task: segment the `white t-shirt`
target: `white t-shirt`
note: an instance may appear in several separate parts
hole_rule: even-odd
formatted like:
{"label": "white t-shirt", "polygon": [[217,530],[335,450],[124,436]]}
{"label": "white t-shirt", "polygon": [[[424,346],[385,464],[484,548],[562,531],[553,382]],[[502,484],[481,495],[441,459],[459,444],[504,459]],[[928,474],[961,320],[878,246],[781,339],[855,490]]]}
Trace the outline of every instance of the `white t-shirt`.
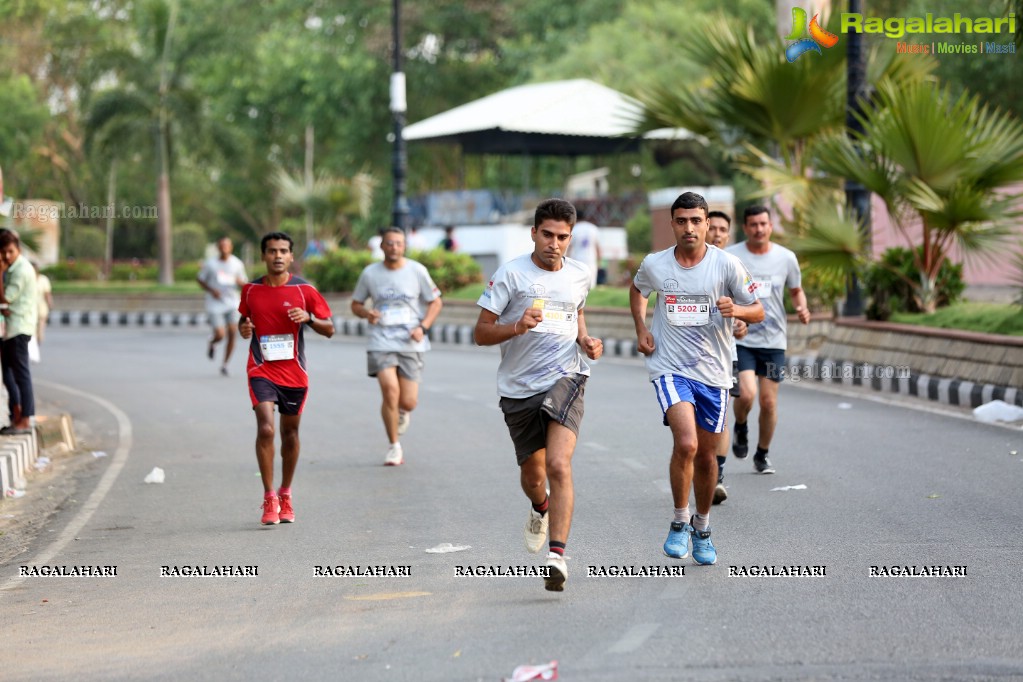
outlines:
{"label": "white t-shirt", "polygon": [[240,302],[240,289],[239,281],[245,282],[247,279],[244,265],[241,260],[232,254],[225,261],[219,257],[211,258],[205,261],[200,272],[199,278],[206,284],[220,293],[220,300],[206,292],[206,303],[207,309],[219,309],[236,310]]}
{"label": "white t-shirt", "polygon": [[593,223],[586,221],[578,221],[573,228],[569,256],[581,262],[590,269],[590,282],[591,288],[596,285],[599,264],[597,255],[599,228]]}
{"label": "white t-shirt", "polygon": [[775,349],[785,350],[787,346],[787,316],[784,306],[785,290],[801,287],[801,274],[797,258],[793,252],[785,247],[772,243],[766,254],[754,254],[749,251],[746,242],[728,247],[727,252],[738,257],[750,271],[757,286],[757,294],[765,310],[765,319],[761,323],[749,325],[749,333],[742,339],[737,341],[738,345],[752,348]]}
{"label": "white t-shirt", "polygon": [[722,296],[729,296],[737,305],[752,305],[756,300],[752,277],[740,260],[709,244],[704,258],[693,267],[684,268],[675,260],[675,247],[646,256],[633,281],[642,296],[647,297],[654,291],[658,292],[651,331],[655,342],[655,351],[645,359],[649,377],[653,380],[665,374],[674,373],[714,387],[728,388],[732,386],[731,364],[733,335],[731,318],[722,317],[715,302]]}
{"label": "white t-shirt", "polygon": [[498,324],[511,324],[520,319],[527,308],[538,307],[543,310],[544,319],[537,327],[524,334],[512,338],[500,344],[501,360],[497,375],[498,394],[503,397],[526,398],[547,391],[562,377],[574,374],[589,375],[590,371],[577,344],[578,332],[578,311],[584,307],[590,286],[589,272],[583,264],[571,258],[562,258],[562,268],[556,271],[547,271],[535,265],[529,253],[512,260],[500,267],[477,302],[479,306],[498,315]]}
{"label": "white t-shirt", "polygon": [[439,297],[440,293],[425,266],[416,261],[406,258],[402,267],[396,270],[389,270],[383,262],[370,264],[361,272],[353,294],[353,300],[361,302],[372,299],[373,308],[382,314],[378,324],[370,325],[367,350],[372,351],[405,352],[424,352],[430,349],[429,339],[425,335],[419,343],[411,339],[411,331],[420,325],[426,311],[426,305]]}

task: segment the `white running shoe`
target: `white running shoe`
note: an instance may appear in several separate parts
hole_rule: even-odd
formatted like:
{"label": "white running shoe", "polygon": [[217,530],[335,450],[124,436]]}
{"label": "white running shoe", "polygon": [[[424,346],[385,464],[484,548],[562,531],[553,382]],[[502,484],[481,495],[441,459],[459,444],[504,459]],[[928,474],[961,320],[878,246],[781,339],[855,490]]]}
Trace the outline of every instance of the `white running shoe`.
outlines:
{"label": "white running shoe", "polygon": [[397,426],[397,431],[399,435],[404,434],[407,430],[409,426],[411,416],[409,412],[405,411],[399,411],[398,421]]}
{"label": "white running shoe", "polygon": [[533,554],[538,553],[546,541],[547,537],[549,519],[548,518],[549,513],[541,515],[531,507],[529,511],[529,515],[523,531],[524,535],[525,544],[527,551]]}
{"label": "white running shoe", "polygon": [[385,457],[385,466],[397,466],[403,464],[403,451],[400,443],[392,443],[389,447]]}
{"label": "white running shoe", "polygon": [[548,576],[544,578],[545,589],[549,591],[563,591],[568,572],[566,562],[562,556],[551,551],[547,557],[546,565],[549,571]]}

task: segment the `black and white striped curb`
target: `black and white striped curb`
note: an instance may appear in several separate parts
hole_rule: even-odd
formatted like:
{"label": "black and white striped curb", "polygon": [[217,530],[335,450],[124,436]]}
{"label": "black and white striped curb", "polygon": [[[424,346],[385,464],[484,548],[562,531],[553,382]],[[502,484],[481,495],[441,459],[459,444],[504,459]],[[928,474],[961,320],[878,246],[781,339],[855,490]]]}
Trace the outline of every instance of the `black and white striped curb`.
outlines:
{"label": "black and white striped curb", "polygon": [[31,434],[4,436],[0,436],[0,500],[12,492],[18,490],[23,490],[26,486],[25,474],[35,463],[38,457],[38,443],[34,428]]}
{"label": "black and white striped curb", "polygon": [[[786,379],[790,381],[815,381],[840,385],[869,387],[876,391],[906,395],[950,405],[976,407],[996,399],[1023,407],[1023,389],[1012,387],[915,373],[907,368],[820,358],[794,356],[787,359]],[[205,312],[170,312],[56,311],[51,314],[50,323],[65,326],[90,327],[194,327],[207,325],[208,317]],[[461,345],[474,345],[472,324],[435,324],[430,333],[431,340],[438,343]],[[639,358],[635,339],[604,338],[605,355],[613,357]],[[366,336],[369,325],[364,319],[334,316],[336,333],[347,336]]]}
{"label": "black and white striped curb", "polygon": [[914,372],[907,367],[896,367],[889,365],[875,365],[822,358],[800,357],[787,358],[786,381],[814,381],[836,385],[869,387],[876,391],[912,396],[944,404],[974,408],[994,400],[1000,400],[1023,407],[1023,388],[974,382],[962,379],[941,377]]}

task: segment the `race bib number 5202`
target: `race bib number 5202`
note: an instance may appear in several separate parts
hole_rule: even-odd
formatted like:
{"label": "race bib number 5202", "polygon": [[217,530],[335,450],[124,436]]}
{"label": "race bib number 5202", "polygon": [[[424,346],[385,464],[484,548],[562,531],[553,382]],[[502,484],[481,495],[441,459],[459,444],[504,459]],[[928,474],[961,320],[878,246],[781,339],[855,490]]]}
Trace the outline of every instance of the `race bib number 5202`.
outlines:
{"label": "race bib number 5202", "polygon": [[710,320],[710,295],[676,295],[666,294],[664,297],[667,319],[672,326],[702,326],[708,324]]}

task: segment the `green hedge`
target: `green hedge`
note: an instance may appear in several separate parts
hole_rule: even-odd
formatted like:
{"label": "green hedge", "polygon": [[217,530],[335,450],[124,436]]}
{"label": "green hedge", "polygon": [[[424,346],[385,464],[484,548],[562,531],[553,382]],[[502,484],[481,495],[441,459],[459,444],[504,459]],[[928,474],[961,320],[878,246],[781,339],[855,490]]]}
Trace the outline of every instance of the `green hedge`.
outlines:
{"label": "green hedge", "polygon": [[[304,263],[304,273],[323,292],[353,292],[361,271],[374,261],[369,251],[338,248],[324,255],[310,258]],[[418,251],[410,252],[408,257],[421,263],[427,268],[438,287],[443,292],[451,291],[473,283],[482,282],[482,274],[479,266],[468,254],[452,253],[436,249],[423,252]]]}
{"label": "green hedge", "polygon": [[42,273],[47,275],[53,281],[71,281],[96,280],[99,278],[100,270],[99,266],[89,261],[83,261],[71,260],[53,264],[42,269]]}
{"label": "green hedge", "polygon": [[[865,312],[868,319],[877,320],[888,320],[893,313],[918,313],[922,311],[914,299],[913,291],[905,278],[916,282],[920,281],[920,272],[913,262],[913,253],[905,247],[895,247],[885,251],[880,261],[869,266],[864,275],[864,290],[870,301]],[[962,277],[963,266],[945,259],[939,271],[936,283],[938,308],[947,306],[958,301],[966,287]],[[922,253],[922,247],[917,247],[918,254]]]}

